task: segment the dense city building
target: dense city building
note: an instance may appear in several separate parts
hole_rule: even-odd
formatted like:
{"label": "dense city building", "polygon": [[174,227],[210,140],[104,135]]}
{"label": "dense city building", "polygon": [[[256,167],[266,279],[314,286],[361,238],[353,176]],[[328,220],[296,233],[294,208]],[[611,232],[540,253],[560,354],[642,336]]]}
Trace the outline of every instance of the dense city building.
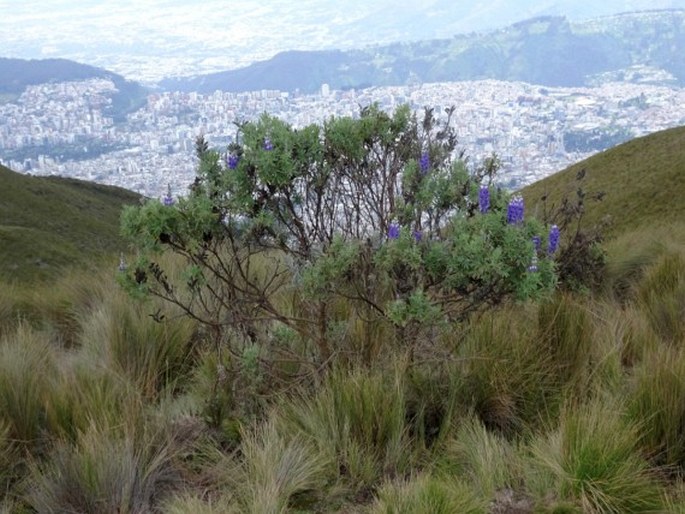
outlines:
{"label": "dense city building", "polygon": [[266,112],[282,119],[296,127],[322,122],[330,116],[357,116],[361,107],[375,102],[388,111],[406,103],[417,111],[429,106],[442,115],[451,106],[455,107],[454,120],[461,145],[473,165],[495,152],[504,164],[499,180],[507,187],[518,187],[559,170],[598,151],[631,138],[685,123],[685,92],[679,88],[615,82],[592,88],[550,88],[515,82],[489,81],[442,83],[343,91],[333,90],[323,83],[319,95],[303,95],[267,90],[242,93],[217,92],[208,94],[169,92],[150,94],[146,107],[129,115],[124,123],[117,123],[106,114],[114,84],[108,80],[94,79],[89,81],[31,86],[15,101],[0,105],[0,161],[12,169],[35,174],[50,174],[76,177],[126,187],[150,196],[160,196],[170,184],[174,194],[183,194],[195,174],[194,139],[202,133],[213,147],[222,150],[235,138],[238,122],[254,119]]}

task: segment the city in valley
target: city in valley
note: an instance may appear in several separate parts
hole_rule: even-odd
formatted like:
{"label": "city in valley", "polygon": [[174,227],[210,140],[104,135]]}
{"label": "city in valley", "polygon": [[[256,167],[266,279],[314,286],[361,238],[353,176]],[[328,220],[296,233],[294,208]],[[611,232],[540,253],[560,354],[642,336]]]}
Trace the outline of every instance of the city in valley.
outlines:
{"label": "city in valley", "polygon": [[213,148],[223,152],[236,135],[237,122],[252,120],[267,112],[297,127],[323,122],[331,116],[358,116],[361,107],[375,103],[389,111],[404,103],[416,110],[432,107],[437,114],[454,105],[454,122],[459,134],[459,143],[473,166],[494,153],[502,160],[501,183],[510,188],[522,186],[557,171],[592,154],[629,139],[685,123],[685,91],[667,86],[610,82],[592,88],[552,88],[516,82],[488,81],[442,83],[336,91],[323,84],[318,95],[300,95],[268,90],[240,93],[216,92],[212,94],[169,92],[151,94],[145,107],[128,115],[125,121],[116,122],[105,114],[114,85],[110,80],[94,79],[85,81],[31,86],[16,100],[0,105],[0,162],[14,170],[33,174],[75,177],[124,187],[154,198],[163,195],[169,184],[175,195],[183,195],[193,179],[196,165],[194,146],[196,137],[202,133]]}

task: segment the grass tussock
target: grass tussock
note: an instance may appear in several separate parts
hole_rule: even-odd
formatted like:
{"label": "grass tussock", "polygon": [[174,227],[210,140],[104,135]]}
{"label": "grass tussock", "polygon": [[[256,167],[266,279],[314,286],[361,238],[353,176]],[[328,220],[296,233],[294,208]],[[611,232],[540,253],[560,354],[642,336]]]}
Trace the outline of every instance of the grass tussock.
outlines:
{"label": "grass tussock", "polygon": [[378,493],[377,498],[369,511],[372,514],[390,514],[403,513],[426,514],[451,514],[455,513],[474,514],[485,514],[487,510],[487,503],[477,496],[472,489],[458,481],[439,478],[427,475],[422,475],[409,480],[396,481],[383,484]]}
{"label": "grass tussock", "polygon": [[74,442],[78,435],[91,427],[120,432],[133,429],[143,422],[144,408],[144,399],[139,389],[125,377],[118,374],[113,370],[96,365],[88,359],[81,357],[62,363],[62,369],[57,375],[53,384],[53,397],[47,408],[47,424],[51,433],[60,438]]}
{"label": "grass tussock", "polygon": [[135,304],[120,291],[116,291],[101,306],[91,312],[88,319],[83,321],[81,339],[84,346],[102,366],[129,378],[143,395],[154,398],[166,387],[183,377],[189,370],[189,366],[192,360],[194,323],[184,318],[153,320],[154,306]]}
{"label": "grass tussock", "polygon": [[654,224],[635,229],[607,242],[606,247],[608,256],[604,284],[603,293],[624,304],[635,299],[635,286],[642,278],[650,267],[667,255],[683,255],[685,251],[685,222],[680,220],[667,223]]}
{"label": "grass tussock", "polygon": [[640,441],[646,452],[657,464],[685,469],[685,440],[683,436],[683,423],[685,419],[685,352],[681,349],[663,347],[648,355],[640,366],[636,367],[629,383],[628,394],[628,410],[630,418],[639,422],[642,427],[642,436]]}
{"label": "grass tussock", "polygon": [[664,508],[664,490],[658,474],[641,455],[637,444],[641,436],[639,425],[632,422],[626,422],[619,406],[605,401],[595,401],[587,405],[569,406],[563,412],[558,429],[537,439],[532,445],[532,451],[540,474],[553,481],[554,489],[562,498],[573,500],[587,513],[610,513],[661,512]]}
{"label": "grass tussock", "polygon": [[214,499],[204,499],[195,495],[186,493],[175,497],[166,502],[163,507],[163,511],[167,514],[185,514],[189,513],[198,514],[242,514],[240,507],[231,498],[230,494],[225,497]]}
{"label": "grass tussock", "polygon": [[648,269],[644,277],[639,283],[637,289],[637,298],[642,311],[646,314],[652,328],[667,343],[682,345],[685,340],[685,254],[666,254]]}
{"label": "grass tussock", "polygon": [[34,464],[26,485],[25,502],[38,512],[93,512],[117,514],[141,514],[152,511],[154,506],[173,486],[179,478],[174,467],[175,451],[171,442],[164,434],[149,430],[120,436],[92,427],[79,435],[75,444],[63,443],[57,445],[47,462]]}
{"label": "grass tussock", "polygon": [[273,420],[243,435],[241,449],[241,465],[236,469],[235,484],[235,493],[243,507],[243,511],[255,514],[279,514],[288,512],[290,503],[298,496],[300,501],[309,493],[315,493],[323,488],[331,474],[331,461],[329,456],[319,451],[313,443],[301,433],[293,435],[278,428]]}
{"label": "grass tussock", "polygon": [[471,408],[487,428],[509,437],[522,433],[529,424],[536,425],[556,412],[560,401],[552,356],[538,340],[535,312],[504,310],[497,313],[489,313],[473,323],[465,341],[459,346],[457,358],[460,365],[455,371],[463,375],[463,386],[457,393],[461,404]]}
{"label": "grass tussock", "polygon": [[54,349],[44,334],[38,332],[23,323],[15,332],[5,336],[0,341],[0,420],[7,425],[11,439],[23,445],[40,446],[47,426],[47,408],[53,393],[53,378],[57,372],[57,363]]}
{"label": "grass tussock", "polygon": [[10,485],[18,476],[18,466],[21,462],[20,456],[21,454],[17,445],[10,437],[10,428],[8,422],[4,421],[0,423],[0,491],[7,491]]}
{"label": "grass tussock", "polygon": [[458,476],[486,498],[494,498],[497,491],[517,487],[522,475],[522,464],[514,444],[496,433],[489,431],[475,416],[469,416],[462,420],[453,438],[446,443],[444,454],[441,459],[446,464],[445,469],[449,470],[451,475]]}
{"label": "grass tussock", "polygon": [[405,423],[406,411],[404,380],[399,369],[387,373],[359,371],[349,374],[334,372],[313,398],[303,398],[288,405],[283,410],[283,423],[288,429],[307,438],[315,443],[318,449],[334,463],[333,468],[343,481],[353,488],[365,489],[374,486],[385,476],[402,475],[409,467],[412,460],[412,450]]}
{"label": "grass tussock", "polygon": [[594,345],[594,336],[591,317],[587,307],[568,294],[560,294],[541,304],[538,313],[539,339],[545,346],[551,357],[554,370],[559,387],[569,388],[580,393],[587,388],[588,373]]}
{"label": "grass tussock", "polygon": [[648,356],[659,349],[663,343],[659,337],[654,331],[646,317],[641,310],[632,304],[621,309],[613,308],[607,315],[607,326],[613,340],[620,352],[621,361],[624,367],[629,369],[641,362]]}

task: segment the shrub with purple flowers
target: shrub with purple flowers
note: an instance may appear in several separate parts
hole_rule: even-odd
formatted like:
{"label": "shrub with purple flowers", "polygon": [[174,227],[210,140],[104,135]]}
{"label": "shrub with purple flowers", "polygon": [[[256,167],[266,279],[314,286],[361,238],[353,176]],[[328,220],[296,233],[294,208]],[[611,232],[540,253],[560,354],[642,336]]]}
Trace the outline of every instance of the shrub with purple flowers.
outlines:
{"label": "shrub with purple flowers", "polygon": [[[509,298],[525,299],[545,293],[555,284],[554,265],[547,256],[537,256],[536,273],[530,273],[531,255],[537,252],[532,237],[544,230],[535,220],[523,220],[523,200],[480,186],[491,182],[498,160],[491,158],[486,166],[470,170],[459,152],[450,109],[440,118],[427,108],[421,120],[406,105],[389,114],[374,106],[362,109],[359,118],[331,118],[322,126],[313,125],[296,130],[270,115],[240,126],[240,144],[232,144],[224,161],[217,152],[197,143],[200,165],[189,195],[162,213],[152,204],[126,209],[123,219],[124,232],[137,248],[142,258],[126,272],[128,287],[167,299],[207,325],[219,342],[228,331],[252,340],[279,327],[296,332],[301,340],[312,346],[321,362],[330,360],[337,339],[331,336],[330,328],[345,321],[332,306],[343,298],[366,321],[394,326],[398,341],[414,345],[423,329],[460,320]],[[174,252],[187,264],[185,271],[173,276],[159,265],[159,253]],[[283,292],[298,297],[297,306],[283,306]]]}

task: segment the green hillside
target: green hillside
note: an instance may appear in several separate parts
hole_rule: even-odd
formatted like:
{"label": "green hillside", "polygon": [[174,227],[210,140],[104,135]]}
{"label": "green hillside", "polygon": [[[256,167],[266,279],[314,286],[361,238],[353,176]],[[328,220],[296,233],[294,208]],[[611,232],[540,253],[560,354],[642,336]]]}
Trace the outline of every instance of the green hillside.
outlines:
{"label": "green hillside", "polygon": [[44,279],[51,276],[63,266],[82,266],[123,249],[123,243],[119,237],[119,217],[122,205],[138,202],[139,196],[124,189],[101,185],[79,180],[51,177],[33,177],[19,174],[0,165],[0,280],[19,281],[31,281]]}
{"label": "green hillside", "polygon": [[636,139],[596,155],[523,189],[522,193],[531,212],[541,212],[542,204],[541,199],[546,195],[548,204],[558,204],[563,196],[575,196],[578,185],[575,177],[584,170],[583,188],[589,193],[605,192],[601,202],[587,202],[584,223],[589,227],[609,217],[610,223],[605,232],[607,236],[614,237],[647,227],[658,227],[685,220],[685,127],[679,127]]}

